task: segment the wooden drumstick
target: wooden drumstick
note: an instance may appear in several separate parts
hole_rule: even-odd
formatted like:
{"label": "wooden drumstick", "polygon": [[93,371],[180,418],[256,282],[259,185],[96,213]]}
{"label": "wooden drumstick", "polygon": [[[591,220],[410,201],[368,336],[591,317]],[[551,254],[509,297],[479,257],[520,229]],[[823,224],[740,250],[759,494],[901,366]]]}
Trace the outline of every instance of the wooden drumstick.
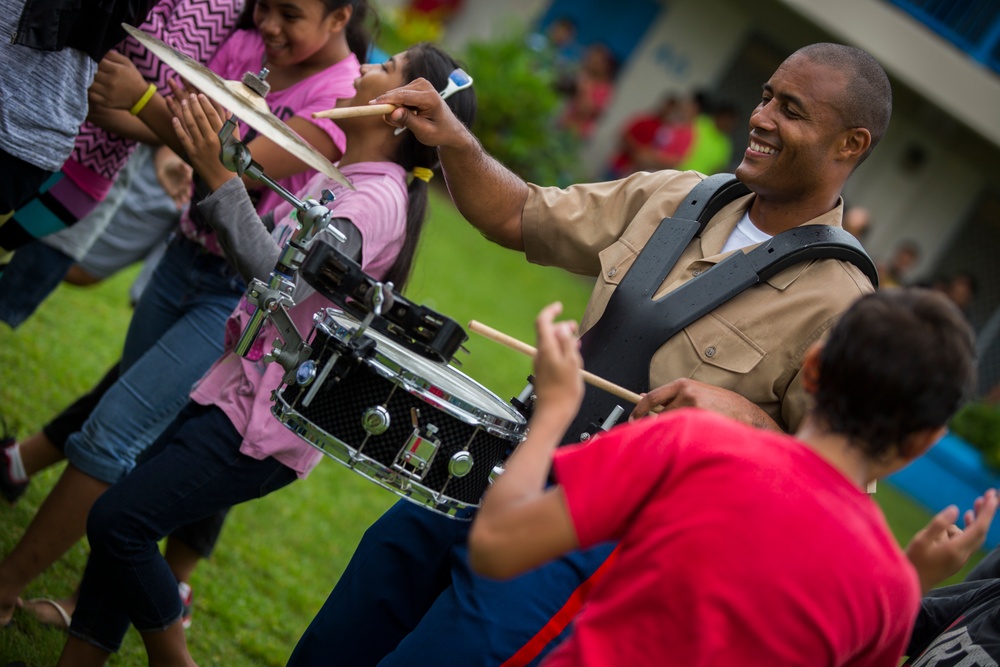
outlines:
{"label": "wooden drumstick", "polygon": [[392,104],[377,104],[373,105],[365,105],[335,108],[327,110],[312,113],[313,118],[339,119],[366,116],[385,115],[390,113],[398,107]]}
{"label": "wooden drumstick", "polygon": [[[468,325],[470,330],[533,358],[537,352],[536,348],[475,320],[471,320]],[[586,382],[624,400],[637,404],[641,399],[640,395],[591,373],[581,369],[581,375]]]}

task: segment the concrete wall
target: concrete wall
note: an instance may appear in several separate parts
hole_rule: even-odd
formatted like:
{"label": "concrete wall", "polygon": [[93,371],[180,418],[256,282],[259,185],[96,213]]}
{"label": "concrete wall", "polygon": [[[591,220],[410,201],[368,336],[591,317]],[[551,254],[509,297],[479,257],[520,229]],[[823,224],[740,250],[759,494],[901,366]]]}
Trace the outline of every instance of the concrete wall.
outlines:
{"label": "concrete wall", "polygon": [[1000,77],[973,60],[944,40],[931,33],[906,13],[882,0],[780,0],[798,13],[842,38],[868,51],[894,76],[1000,147]]}

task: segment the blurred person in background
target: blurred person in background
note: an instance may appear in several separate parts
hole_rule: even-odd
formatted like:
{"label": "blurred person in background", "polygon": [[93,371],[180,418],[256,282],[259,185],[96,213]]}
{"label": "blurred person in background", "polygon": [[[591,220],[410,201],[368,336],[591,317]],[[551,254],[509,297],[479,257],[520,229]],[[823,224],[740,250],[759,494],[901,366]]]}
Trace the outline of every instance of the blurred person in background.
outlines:
{"label": "blurred person in background", "polygon": [[621,137],[619,149],[609,164],[608,176],[613,179],[622,178],[638,171],[652,171],[676,168],[690,151],[694,135],[694,122],[698,109],[691,97],[677,97],[666,93],[653,112],[642,113],[632,117],[627,123]]}
{"label": "blurred person in background", "polygon": [[587,139],[592,135],[597,122],[612,99],[614,91],[614,80],[618,66],[617,59],[608,46],[600,43],[596,43],[587,47],[581,66],[574,80],[574,88],[558,121],[558,125],[571,131],[582,139]]}
{"label": "blurred person in background", "polygon": [[843,228],[854,236],[863,243],[870,231],[871,227],[871,216],[870,212],[867,208],[860,206],[848,206],[845,211],[843,222]]}
{"label": "blurred person in background", "polygon": [[910,275],[919,260],[921,253],[919,246],[911,240],[905,240],[900,242],[888,260],[877,265],[880,282],[880,287],[885,288],[899,287],[908,284]]}
{"label": "blurred person in background", "polygon": [[681,170],[691,170],[706,174],[720,173],[729,170],[733,149],[732,134],[738,121],[737,107],[729,103],[713,101],[705,92],[699,92],[694,95],[694,104],[698,111],[692,123],[692,138],[690,147],[683,159],[676,167]]}

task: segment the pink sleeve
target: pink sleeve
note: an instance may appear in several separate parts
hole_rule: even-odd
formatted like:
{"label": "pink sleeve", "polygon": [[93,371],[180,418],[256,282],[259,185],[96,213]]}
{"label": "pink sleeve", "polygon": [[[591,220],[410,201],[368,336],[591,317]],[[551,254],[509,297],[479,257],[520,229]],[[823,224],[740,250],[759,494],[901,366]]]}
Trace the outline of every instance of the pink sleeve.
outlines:
{"label": "pink sleeve", "polygon": [[329,135],[339,150],[343,152],[346,146],[346,136],[336,123],[329,119],[313,119],[311,113],[333,108],[339,99],[353,97],[355,93],[354,81],[360,74],[360,66],[355,56],[352,54],[326,70],[317,82],[322,84],[309,86],[307,95],[296,108],[296,115],[310,121]]}
{"label": "pink sleeve", "polygon": [[684,418],[679,412],[619,426],[592,439],[588,443],[563,447],[556,452],[553,462],[556,481],[562,486],[580,545],[585,548],[603,541],[619,539],[626,529],[631,518],[646,502],[650,494],[669,481],[684,429]]}

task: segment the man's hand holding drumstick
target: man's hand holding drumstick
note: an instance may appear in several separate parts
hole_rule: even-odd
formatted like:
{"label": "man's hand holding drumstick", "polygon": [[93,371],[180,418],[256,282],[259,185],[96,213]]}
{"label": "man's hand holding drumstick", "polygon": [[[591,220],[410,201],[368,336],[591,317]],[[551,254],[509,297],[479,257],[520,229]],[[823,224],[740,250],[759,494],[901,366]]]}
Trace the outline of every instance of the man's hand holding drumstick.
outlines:
{"label": "man's hand holding drumstick", "polygon": [[451,145],[456,137],[467,134],[472,136],[450,110],[438,91],[425,78],[419,78],[402,87],[392,90],[371,101],[367,106],[342,107],[314,113],[313,117],[334,119],[373,115],[384,115],[389,124],[412,131],[420,142],[429,146],[439,146]]}
{"label": "man's hand holding drumstick", "polygon": [[[639,394],[587,372],[580,366],[580,375],[586,382],[618,397],[635,404],[630,420],[667,410],[685,407],[695,407],[709,410],[758,427],[773,430],[780,430],[772,420],[758,418],[762,411],[747,399],[733,392],[687,378],[682,378],[663,385],[643,394]],[[536,349],[531,346],[486,325],[474,320],[468,323],[470,330],[532,357],[536,356]],[[548,313],[548,308],[541,313]]]}

